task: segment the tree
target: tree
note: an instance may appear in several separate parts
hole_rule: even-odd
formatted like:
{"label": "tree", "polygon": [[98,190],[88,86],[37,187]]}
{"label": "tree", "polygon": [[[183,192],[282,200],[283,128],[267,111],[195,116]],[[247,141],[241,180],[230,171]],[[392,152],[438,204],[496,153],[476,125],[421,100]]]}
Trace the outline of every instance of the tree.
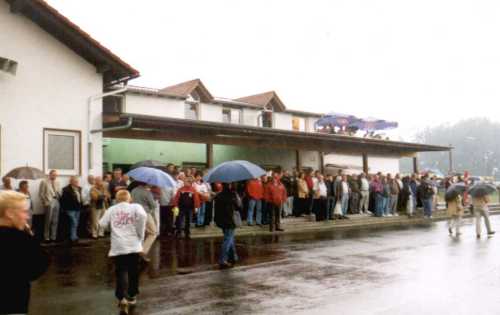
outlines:
{"label": "tree", "polygon": [[[500,123],[493,122],[486,118],[472,118],[453,124],[445,124],[435,127],[426,129],[416,134],[414,139],[416,142],[423,143],[448,146],[450,144],[453,148],[453,171],[458,172],[463,172],[467,170],[473,175],[488,176],[500,176],[497,172],[500,167]],[[449,169],[449,156],[447,152],[439,152],[435,153],[424,153],[420,155],[421,169],[436,168],[446,174]]]}

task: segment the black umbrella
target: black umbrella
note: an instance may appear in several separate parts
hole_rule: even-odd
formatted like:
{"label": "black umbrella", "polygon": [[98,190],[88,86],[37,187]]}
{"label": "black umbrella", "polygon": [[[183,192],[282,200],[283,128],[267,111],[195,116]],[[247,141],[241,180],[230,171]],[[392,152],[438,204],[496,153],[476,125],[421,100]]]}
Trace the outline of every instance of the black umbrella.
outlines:
{"label": "black umbrella", "polygon": [[43,171],[37,168],[26,166],[24,167],[19,167],[12,170],[5,175],[5,177],[9,177],[14,179],[29,180],[33,180],[46,178],[46,176]]}
{"label": "black umbrella", "polygon": [[165,163],[160,161],[154,160],[145,160],[134,164],[130,169],[130,170],[135,169],[141,167],[159,168],[165,166]]}
{"label": "black umbrella", "polygon": [[466,183],[458,183],[451,185],[447,190],[445,195],[445,199],[446,201],[450,201],[454,199],[459,195],[463,194],[467,189],[467,186],[464,184]]}
{"label": "black umbrella", "polygon": [[469,189],[468,193],[473,197],[483,197],[487,195],[489,195],[497,191],[497,187],[494,184],[486,182],[477,182]]}

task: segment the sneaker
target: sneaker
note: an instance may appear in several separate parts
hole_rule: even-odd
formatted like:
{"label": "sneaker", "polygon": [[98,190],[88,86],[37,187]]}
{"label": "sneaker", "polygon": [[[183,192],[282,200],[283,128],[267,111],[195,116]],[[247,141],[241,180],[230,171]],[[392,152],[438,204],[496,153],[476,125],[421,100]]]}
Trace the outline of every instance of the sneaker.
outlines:
{"label": "sneaker", "polygon": [[449,235],[452,235],[453,233],[452,229],[450,228],[447,230],[449,231]]}
{"label": "sneaker", "polygon": [[137,303],[137,299],[134,295],[134,297],[131,297],[127,299],[128,304],[132,306],[135,306]]}
{"label": "sneaker", "polygon": [[124,297],[123,299],[119,301],[118,306],[120,310],[120,314],[128,314],[129,312],[129,306],[128,302]]}
{"label": "sneaker", "polygon": [[493,231],[491,231],[487,233],[489,234],[487,235],[491,236],[495,234],[497,232]]}
{"label": "sneaker", "polygon": [[482,238],[481,237],[480,233],[479,235],[478,233],[476,237],[478,238],[476,239],[478,239]]}

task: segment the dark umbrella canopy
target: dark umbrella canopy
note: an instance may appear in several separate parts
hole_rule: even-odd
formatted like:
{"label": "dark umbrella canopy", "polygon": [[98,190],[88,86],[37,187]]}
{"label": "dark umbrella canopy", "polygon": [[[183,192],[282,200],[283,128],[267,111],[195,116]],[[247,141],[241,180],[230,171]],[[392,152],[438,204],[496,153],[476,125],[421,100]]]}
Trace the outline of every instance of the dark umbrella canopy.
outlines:
{"label": "dark umbrella canopy", "polygon": [[455,183],[448,188],[445,195],[445,199],[446,201],[450,201],[454,199],[459,195],[463,194],[467,189],[467,186],[464,184],[466,183]]}
{"label": "dark umbrella canopy", "polygon": [[489,195],[497,191],[497,187],[494,184],[486,182],[477,182],[469,189],[468,193],[473,197],[483,197],[487,195]]}
{"label": "dark umbrella canopy", "polygon": [[33,180],[46,178],[46,176],[43,171],[37,168],[26,166],[24,167],[19,167],[12,170],[5,175],[5,177],[9,177],[14,179],[27,180]]}
{"label": "dark umbrella canopy", "polygon": [[130,170],[135,169],[141,167],[159,168],[165,166],[165,163],[155,160],[145,160],[134,164],[134,165],[131,166]]}
{"label": "dark umbrella canopy", "polygon": [[205,181],[211,183],[219,182],[224,183],[228,183],[242,181],[260,177],[266,174],[265,170],[254,164],[247,161],[241,160],[225,162],[211,169],[208,173],[204,178]]}

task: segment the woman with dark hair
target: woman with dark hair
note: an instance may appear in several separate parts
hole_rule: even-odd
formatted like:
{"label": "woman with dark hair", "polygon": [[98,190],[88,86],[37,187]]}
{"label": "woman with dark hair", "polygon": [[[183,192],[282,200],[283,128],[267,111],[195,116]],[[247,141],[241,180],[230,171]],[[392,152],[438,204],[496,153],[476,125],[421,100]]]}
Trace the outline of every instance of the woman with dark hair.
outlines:
{"label": "woman with dark hair", "polygon": [[238,260],[234,238],[236,225],[234,219],[234,213],[239,206],[241,202],[236,192],[231,189],[231,185],[224,183],[222,190],[214,199],[215,207],[215,223],[222,231],[224,235],[219,262],[221,269],[231,268]]}

